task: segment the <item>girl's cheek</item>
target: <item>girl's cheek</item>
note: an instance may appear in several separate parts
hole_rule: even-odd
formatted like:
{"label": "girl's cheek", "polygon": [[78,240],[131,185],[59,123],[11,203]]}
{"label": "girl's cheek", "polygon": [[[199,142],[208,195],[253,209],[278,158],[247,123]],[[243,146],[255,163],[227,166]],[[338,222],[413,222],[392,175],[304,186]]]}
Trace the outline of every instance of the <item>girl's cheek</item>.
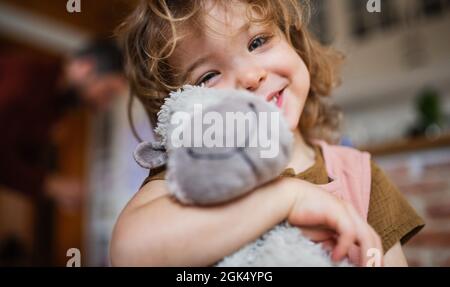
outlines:
{"label": "girl's cheek", "polygon": [[[220,75],[216,82],[215,82],[213,87],[219,89],[227,89],[234,88],[234,87],[233,83],[229,80],[229,78],[224,75]],[[214,80],[216,80],[215,78]]]}

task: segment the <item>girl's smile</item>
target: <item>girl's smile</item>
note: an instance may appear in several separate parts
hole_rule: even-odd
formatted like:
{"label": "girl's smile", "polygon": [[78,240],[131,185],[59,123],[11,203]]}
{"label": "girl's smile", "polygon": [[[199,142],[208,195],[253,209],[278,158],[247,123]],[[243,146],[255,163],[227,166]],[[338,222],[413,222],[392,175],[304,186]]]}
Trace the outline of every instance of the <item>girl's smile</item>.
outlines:
{"label": "girl's smile", "polygon": [[274,92],[270,94],[266,97],[266,101],[270,102],[277,106],[279,109],[283,110],[283,99],[285,87],[284,88],[278,91]]}

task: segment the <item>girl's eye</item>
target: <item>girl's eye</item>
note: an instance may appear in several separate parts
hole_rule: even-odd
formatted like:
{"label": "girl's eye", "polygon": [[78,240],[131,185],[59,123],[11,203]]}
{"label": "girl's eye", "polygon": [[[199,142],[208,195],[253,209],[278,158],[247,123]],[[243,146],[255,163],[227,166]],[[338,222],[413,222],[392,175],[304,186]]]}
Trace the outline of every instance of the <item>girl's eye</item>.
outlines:
{"label": "girl's eye", "polygon": [[269,36],[257,36],[257,37],[253,39],[249,45],[248,49],[250,52],[258,48],[266,43],[270,38]]}
{"label": "girl's eye", "polygon": [[219,73],[216,72],[209,72],[204,75],[197,81],[195,85],[198,85],[205,84],[213,78]]}

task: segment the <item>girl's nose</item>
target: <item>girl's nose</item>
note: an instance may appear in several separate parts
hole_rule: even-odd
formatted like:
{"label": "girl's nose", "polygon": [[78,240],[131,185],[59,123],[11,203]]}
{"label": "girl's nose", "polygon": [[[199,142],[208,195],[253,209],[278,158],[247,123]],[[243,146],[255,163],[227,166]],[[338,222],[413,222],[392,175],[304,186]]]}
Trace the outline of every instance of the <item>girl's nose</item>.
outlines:
{"label": "girl's nose", "polygon": [[236,78],[237,76],[237,84],[239,88],[248,90],[253,92],[257,90],[260,86],[267,76],[267,74],[266,70],[261,67],[259,67],[255,65],[256,66],[248,67],[244,67],[241,71],[237,73]]}

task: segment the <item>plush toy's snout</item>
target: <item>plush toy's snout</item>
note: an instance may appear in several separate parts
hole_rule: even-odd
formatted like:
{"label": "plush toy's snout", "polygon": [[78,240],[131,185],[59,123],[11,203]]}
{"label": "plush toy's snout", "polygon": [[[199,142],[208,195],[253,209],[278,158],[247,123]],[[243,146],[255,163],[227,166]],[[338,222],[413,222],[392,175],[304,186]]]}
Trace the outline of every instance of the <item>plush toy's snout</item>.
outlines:
{"label": "plush toy's snout", "polygon": [[[193,203],[203,205],[222,203],[236,198],[273,179],[279,175],[287,165],[290,158],[291,151],[292,137],[287,125],[283,120],[277,108],[257,97],[237,94],[230,96],[216,104],[203,109],[203,115],[213,113],[219,118],[224,120],[217,127],[215,136],[217,146],[209,146],[204,143],[210,139],[205,135],[212,124],[202,124],[205,137],[202,147],[186,146],[173,149],[168,160],[168,169],[167,178],[176,196],[185,203]],[[191,138],[194,138],[194,129],[191,129]],[[240,117],[241,121],[232,121]],[[273,151],[271,156],[269,150]]]}
{"label": "plush toy's snout", "polygon": [[[167,164],[166,178],[171,193],[183,203],[204,205],[222,203],[236,198],[277,177],[287,165],[290,158],[293,137],[282,115],[276,106],[250,93],[233,90],[219,90],[196,87],[190,87],[181,92],[172,94],[161,109],[156,130],[162,139],[161,143],[143,143],[135,150],[135,159],[141,166],[151,169]],[[178,120],[184,119],[185,123]]]}

